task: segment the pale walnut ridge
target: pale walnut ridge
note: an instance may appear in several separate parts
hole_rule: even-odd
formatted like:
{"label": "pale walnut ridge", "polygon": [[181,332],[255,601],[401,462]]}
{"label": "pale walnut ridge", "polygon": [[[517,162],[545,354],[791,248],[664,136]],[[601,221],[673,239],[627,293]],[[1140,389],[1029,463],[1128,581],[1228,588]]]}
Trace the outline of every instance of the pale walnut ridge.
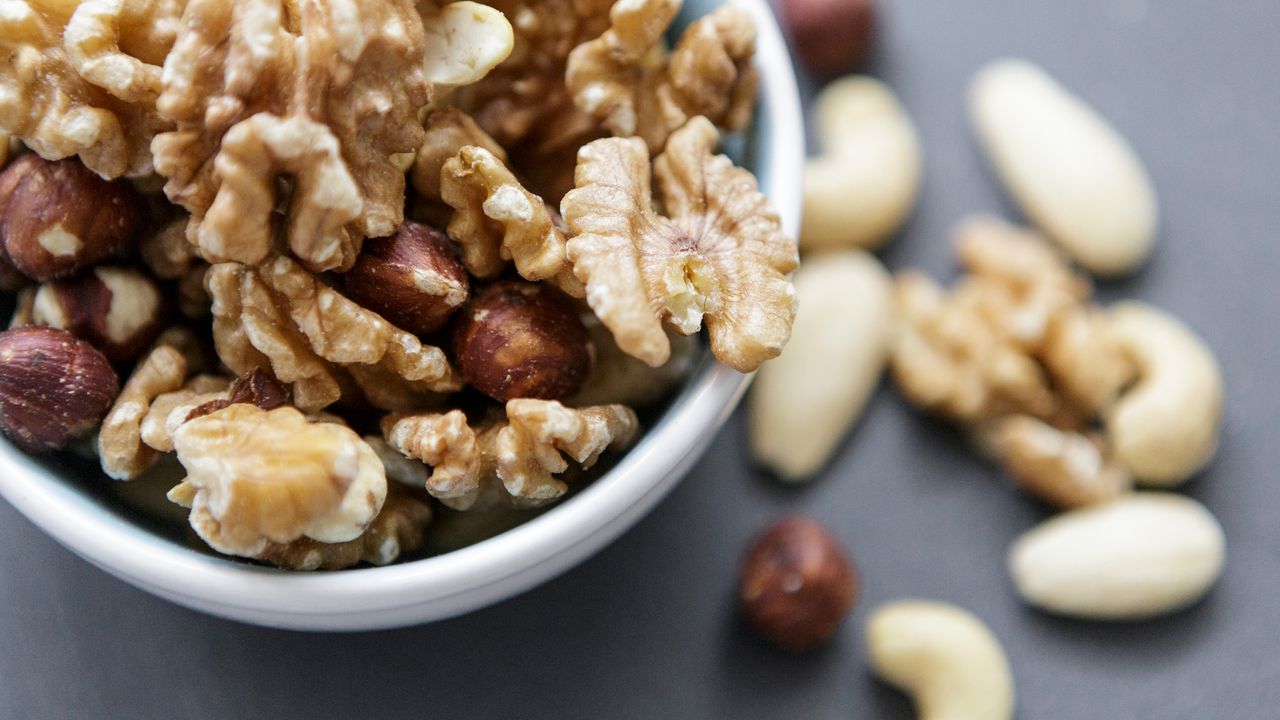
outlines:
{"label": "pale walnut ridge", "polygon": [[[411,1],[306,0],[285,3],[280,0],[191,0],[183,14],[180,34],[164,64],[163,90],[156,104],[161,115],[176,124],[176,130],[158,135],[153,144],[156,169],[164,178],[167,197],[192,213],[188,234],[208,261],[262,262],[272,246],[272,212],[283,202],[286,216],[283,234],[289,248],[307,267],[317,270],[345,269],[353,263],[363,237],[390,235],[403,219],[404,177],[391,155],[414,152],[424,136],[416,112],[430,100],[431,87],[424,61],[426,38],[422,20]],[[279,193],[278,179],[288,179],[289,192]]]}
{"label": "pale walnut ridge", "polygon": [[[414,158],[410,171],[410,178],[416,193],[415,213],[431,225],[445,226],[453,209],[443,203],[442,194],[441,172],[444,165],[465,146],[477,146],[491,153],[499,162],[507,163],[506,152],[500,144],[477,125],[474,119],[456,107],[446,107],[429,113],[424,120],[425,137]],[[430,209],[424,211],[423,204],[429,205]]]}
{"label": "pale walnut ridge", "polygon": [[668,136],[694,116],[704,116],[726,130],[739,130],[749,122],[758,89],[758,73],[750,63],[755,51],[755,28],[745,10],[726,5],[689,25],[670,54],[666,51],[662,38],[681,7],[681,0],[626,0],[615,3],[610,13],[611,27],[598,38],[576,48],[568,59],[565,82],[578,107],[600,121],[617,137],[641,136],[654,154],[666,146]]}
{"label": "pale walnut ridge", "polygon": [[13,135],[46,159],[59,159],[77,154],[88,168],[104,177],[144,176],[152,172],[151,138],[168,126],[156,113],[155,102],[160,90],[161,65],[173,42],[183,3],[179,0],[88,0],[79,4],[28,0],[4,0],[0,5],[0,73],[0,133]]}
{"label": "pale walnut ridge", "polygon": [[238,403],[183,423],[173,434],[174,447],[188,477],[170,492],[170,498],[190,508],[190,524],[200,537],[218,552],[252,558],[261,556],[275,544],[284,545],[305,537],[328,544],[350,541],[364,533],[381,509],[388,490],[383,467],[373,450],[349,428],[331,422],[311,422],[294,407],[282,407],[267,411],[247,403]]}
{"label": "pale walnut ridge", "polygon": [[698,117],[672,135],[664,153],[652,162],[665,217],[655,210],[651,194],[648,150],[639,138],[608,138],[595,141],[580,149],[576,189],[565,196],[560,209],[573,235],[566,247],[575,274],[587,287],[587,301],[623,351],[657,367],[670,357],[670,344],[663,330],[663,320],[685,335],[697,332],[705,320],[713,353],[720,361],[742,372],[749,372],[779,353],[787,341],[795,314],[795,293],[788,276],[798,265],[797,243],[782,232],[777,214],[758,190],[753,176],[722,155],[713,155],[718,133],[708,119]]}
{"label": "pale walnut ridge", "polygon": [[454,101],[473,116],[481,128],[511,153],[515,166],[530,179],[535,190],[554,202],[571,187],[575,152],[582,144],[607,134],[597,121],[575,106],[565,84],[565,65],[570,52],[579,45],[600,36],[609,26],[609,12],[614,0],[494,0],[490,3],[509,18],[516,38],[511,55],[483,79],[456,92]]}
{"label": "pale walnut ridge", "polygon": [[429,493],[453,509],[466,510],[502,503],[521,507],[536,507],[556,500],[569,489],[557,476],[570,469],[566,456],[584,469],[591,467],[606,450],[628,447],[638,431],[638,421],[632,409],[617,404],[572,409],[551,400],[517,399],[506,403],[506,421],[490,421],[471,426],[461,411],[388,416],[382,423],[385,438],[392,448],[433,468],[426,487]]}
{"label": "pale walnut ridge", "polygon": [[396,561],[402,554],[414,551],[422,545],[426,529],[432,518],[431,507],[408,491],[389,485],[386,497],[381,510],[361,535],[349,541],[334,543],[321,542],[304,536],[287,544],[270,543],[255,559],[290,570],[337,570],[353,566],[362,561],[381,566]]}
{"label": "pale walnut ridge", "polygon": [[442,165],[440,177],[441,198],[455,210],[448,226],[448,234],[461,247],[463,263],[472,274],[480,278],[493,278],[512,260],[519,275],[530,281],[547,280],[569,294],[580,298],[585,292],[570,269],[566,255],[566,237],[543,199],[527,191],[497,156],[483,147],[467,145]]}
{"label": "pale walnut ridge", "polygon": [[103,471],[110,477],[117,480],[129,480],[135,478],[154,464],[159,456],[156,449],[144,443],[142,437],[142,425],[153,403],[159,396],[181,390],[189,375],[189,362],[179,350],[169,345],[160,344],[140,361],[125,384],[102,424],[98,437],[98,454]]}
{"label": "pale walnut ridge", "polygon": [[214,339],[220,358],[233,372],[244,373],[255,367],[267,369],[282,383],[291,385],[295,405],[307,411],[316,411],[338,400],[343,395],[341,367],[356,373],[373,373],[404,384],[405,390],[420,394],[455,391],[461,387],[459,379],[441,351],[346,298],[287,257],[274,257],[254,269],[235,263],[214,264],[206,275],[206,288],[213,299]]}

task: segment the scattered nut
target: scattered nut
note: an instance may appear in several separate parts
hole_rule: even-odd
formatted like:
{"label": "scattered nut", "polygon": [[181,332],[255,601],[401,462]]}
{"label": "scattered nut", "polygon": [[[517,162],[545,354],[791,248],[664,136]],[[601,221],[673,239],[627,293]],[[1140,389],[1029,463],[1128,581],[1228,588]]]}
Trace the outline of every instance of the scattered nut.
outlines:
{"label": "scattered nut", "polygon": [[62,330],[37,327],[22,327],[0,332],[0,431],[21,448],[34,453],[65,447],[72,440],[88,433],[105,415],[118,389],[118,380],[108,361],[92,346]]}
{"label": "scattered nut", "polygon": [[67,275],[118,254],[128,246],[143,225],[144,205],[140,197],[127,182],[101,180],[77,160],[47,161],[32,153],[17,159],[0,173],[0,239],[9,260],[18,271],[39,282]]}
{"label": "scattered nut", "polygon": [[994,60],[977,73],[970,87],[970,114],[974,130],[1005,187],[1027,216],[1086,268],[1099,275],[1114,276],[1134,271],[1151,252],[1157,225],[1157,204],[1150,178],[1131,146],[1095,111],[1056,82],[1043,69],[1025,60]]}
{"label": "scattered nut", "polygon": [[557,399],[577,392],[591,368],[590,344],[586,331],[569,302],[544,286],[516,281],[502,281],[481,288],[458,316],[451,331],[453,355],[464,378],[478,390],[500,401],[522,398]]}
{"label": "scattered nut", "polygon": [[1013,681],[1008,661],[998,640],[982,621],[967,611],[949,604],[931,601],[907,600],[886,604],[873,611],[866,624],[866,645],[873,671],[881,678],[912,696],[920,720],[1012,720],[1015,705]]}
{"label": "scattered nut", "polygon": [[64,329],[94,345],[111,361],[118,363],[134,359],[146,350],[164,326],[164,315],[160,293],[154,282],[145,275],[133,269],[101,266],[79,275],[41,285],[35,294],[32,315],[33,324]]}
{"label": "scattered nut", "polygon": [[805,251],[853,247],[873,249],[882,245],[899,229],[915,205],[921,183],[923,163],[921,145],[915,126],[891,90],[880,81],[864,76],[850,76],[832,82],[819,94],[813,109],[823,154],[806,161],[803,216],[800,244]]}
{"label": "scattered nut", "polygon": [[1017,538],[1009,552],[1009,570],[1020,595],[1028,603],[1052,613],[1089,619],[1132,620],[1162,615],[1188,606],[1200,599],[1219,578],[1224,564],[1225,544],[1222,527],[1203,505],[1187,497],[1167,493],[1143,492],[1053,517]]}
{"label": "scattered nut", "polygon": [[827,76],[849,71],[867,60],[874,43],[877,20],[876,6],[874,0],[785,0],[777,5],[780,17],[791,40],[791,47],[812,73],[822,76]]}
{"label": "scattered nut", "polygon": [[1123,302],[1110,308],[1105,319],[1117,343],[1138,368],[1136,382],[1122,393],[1106,413],[1105,426],[1115,448],[1116,459],[1140,484],[1161,487],[1177,486],[1205,466],[1216,452],[1222,419],[1223,380],[1221,371],[1211,350],[1189,327],[1168,313],[1140,302]]}
{"label": "scattered nut", "polygon": [[793,279],[800,308],[788,345],[780,357],[760,368],[751,396],[751,440],[754,457],[772,468],[785,480],[796,481],[808,478],[826,463],[836,446],[856,420],[868,398],[877,385],[888,356],[894,312],[892,280],[876,259],[863,251],[846,251],[808,259]]}
{"label": "scattered nut", "polygon": [[304,537],[327,543],[345,542],[360,537],[381,510],[387,489],[383,468],[375,453],[356,434],[344,426],[328,422],[311,423],[294,407],[282,407],[268,411],[247,403],[238,403],[186,422],[172,434],[178,458],[190,475],[171,495],[191,507],[190,524],[201,538],[220,553],[259,558],[273,544],[286,544]]}
{"label": "scattered nut", "polygon": [[829,641],[855,603],[858,588],[855,571],[837,539],[815,521],[800,517],[789,517],[774,523],[753,542],[744,559],[741,573],[740,602],[747,621],[758,635],[784,650],[798,652],[812,649]]}
{"label": "scattered nut", "polygon": [[346,295],[363,306],[380,314],[396,326],[418,335],[424,335],[437,331],[468,298],[470,281],[453,244],[440,230],[406,220],[392,237],[367,240],[354,266],[343,276]]}

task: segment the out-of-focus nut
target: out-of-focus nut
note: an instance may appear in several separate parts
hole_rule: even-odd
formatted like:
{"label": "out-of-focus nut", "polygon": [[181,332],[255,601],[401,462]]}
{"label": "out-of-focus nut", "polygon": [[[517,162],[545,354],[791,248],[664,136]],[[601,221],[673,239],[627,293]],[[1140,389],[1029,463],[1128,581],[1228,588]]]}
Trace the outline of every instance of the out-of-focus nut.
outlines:
{"label": "out-of-focus nut", "polygon": [[118,379],[110,364],[103,355],[87,343],[62,330],[42,327],[20,327],[0,333],[0,431],[28,453],[63,448],[67,443],[91,430],[105,415],[118,390]]}
{"label": "out-of-focus nut", "polygon": [[540,285],[516,281],[502,281],[480,289],[456,319],[452,334],[454,356],[464,378],[478,390],[500,401],[521,398],[557,399],[572,394],[581,386],[591,367],[591,354],[588,336],[572,305],[553,290]]}
{"label": "out-of-focus nut", "polygon": [[1102,116],[1068,91],[1041,68],[1025,60],[996,60],[980,70],[971,83],[969,102],[972,125],[990,161],[1012,197],[1031,220],[1056,241],[1080,264],[1096,274],[1114,276],[1132,271],[1146,259],[1153,246],[1158,219],[1155,192],[1147,172],[1131,146]]}
{"label": "out-of-focus nut", "polygon": [[756,539],[745,556],[741,574],[740,601],[747,621],[757,634],[782,649],[794,652],[805,651],[824,644],[834,635],[843,619],[853,606],[857,595],[857,581],[854,569],[837,539],[821,525],[807,518],[791,517],[775,523]]}
{"label": "out-of-focus nut", "polygon": [[784,353],[760,369],[752,393],[751,439],[754,456],[787,480],[796,481],[810,477],[824,465],[855,420],[878,383],[888,356],[893,327],[894,295],[892,279],[876,259],[863,251],[853,250],[809,259],[793,277],[800,308]]}
{"label": "out-of-focus nut", "polygon": [[1064,508],[1076,508],[1113,499],[1132,488],[1132,478],[1105,453],[1100,441],[1077,432],[1061,430],[1038,420],[1024,415],[1014,415],[994,422],[990,438],[996,455],[1002,466],[1019,486],[1042,499]]}
{"label": "out-of-focus nut", "polygon": [[801,248],[808,251],[840,247],[878,248],[900,227],[915,205],[922,179],[922,147],[913,123],[891,90],[878,80],[863,76],[851,76],[834,81],[819,96],[815,104],[817,130],[824,152],[806,163]]}
{"label": "out-of-focus nut", "polygon": [[824,76],[847,72],[866,61],[874,44],[877,16],[874,0],[784,0],[777,5],[785,28],[792,42],[791,47],[813,73]]}
{"label": "out-of-focus nut", "polygon": [[347,296],[369,309],[377,312],[396,326],[419,335],[424,335],[438,330],[467,299],[469,292],[468,276],[460,260],[458,250],[442,231],[406,220],[392,237],[367,239],[354,267],[344,275],[344,285]]}
{"label": "out-of-focus nut", "polygon": [[1176,317],[1144,303],[1131,301],[1117,304],[1107,311],[1106,321],[1118,345],[1138,368],[1136,383],[1125,390],[1105,414],[1105,423],[1118,461],[1141,484],[1164,487],[1177,486],[1205,466],[1216,452],[1222,419],[1223,379],[1217,360],[1202,339]]}
{"label": "out-of-focus nut", "polygon": [[121,251],[129,244],[144,222],[144,204],[137,192],[125,181],[104,181],[75,160],[47,161],[32,153],[21,157],[0,173],[0,240],[10,261],[22,273],[35,280],[42,281],[60,277],[97,263]]}
{"label": "out-of-focus nut", "polygon": [[112,362],[122,362],[135,358],[149,346],[163,327],[164,320],[160,294],[154,282],[145,275],[133,269],[112,267],[97,267],[88,272],[42,285],[35,294],[32,316],[33,324],[64,329],[94,345]]}
{"label": "out-of-focus nut", "polygon": [[1011,720],[1015,705],[1013,679],[1008,660],[997,638],[981,620],[964,609],[942,602],[913,600],[891,602],[876,609],[867,621],[865,634],[868,653],[873,670],[881,678],[912,696],[920,720]]}
{"label": "out-of-focus nut", "polygon": [[1171,493],[1140,492],[1109,502],[1058,515],[1021,535],[1009,550],[1009,570],[1020,595],[1027,603],[1056,614],[1093,619],[1126,620],[1147,618],[1175,611],[1198,601],[1219,578],[1226,558],[1223,528],[1204,506],[1192,499]]}

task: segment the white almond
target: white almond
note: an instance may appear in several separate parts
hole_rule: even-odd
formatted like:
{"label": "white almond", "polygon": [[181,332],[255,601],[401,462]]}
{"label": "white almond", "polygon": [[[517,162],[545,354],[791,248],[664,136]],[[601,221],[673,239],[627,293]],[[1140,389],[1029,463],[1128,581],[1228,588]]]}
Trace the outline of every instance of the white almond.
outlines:
{"label": "white almond", "polygon": [[1059,243],[1082,266],[1099,275],[1112,276],[1131,272],[1145,260],[1152,248],[1157,225],[1157,202],[1150,178],[1133,149],[1108,122],[1039,67],[1024,60],[998,60],[980,70],[970,86],[970,119],[995,171],[1028,218]]}
{"label": "white almond", "polygon": [[1030,604],[1053,613],[1089,619],[1126,620],[1156,616],[1186,607],[1201,598],[1221,575],[1226,551],[1223,532],[1218,522],[1203,505],[1185,496],[1167,493],[1145,492],[1056,516],[1020,536],[1009,552],[1009,569],[1020,596]]}
{"label": "white almond", "polygon": [[784,479],[795,481],[804,479],[821,469],[860,413],[877,384],[886,361],[893,320],[892,280],[878,260],[863,251],[851,250],[807,258],[793,279],[800,306],[785,352],[760,368],[752,394],[751,440],[756,458],[776,471]]}
{"label": "white almond", "polygon": [[879,80],[863,76],[850,76],[831,82],[815,101],[814,110],[818,134],[824,154],[810,159],[806,164],[803,217],[799,243],[804,251],[858,247],[872,249],[884,243],[901,225],[916,203],[922,176],[922,150],[915,126],[891,90]]}

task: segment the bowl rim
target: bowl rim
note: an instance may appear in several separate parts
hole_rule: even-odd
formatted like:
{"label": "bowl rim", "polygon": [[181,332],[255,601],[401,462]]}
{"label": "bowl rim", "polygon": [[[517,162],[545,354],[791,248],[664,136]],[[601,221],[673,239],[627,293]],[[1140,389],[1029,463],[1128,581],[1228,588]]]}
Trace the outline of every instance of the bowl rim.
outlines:
{"label": "bowl rim", "polygon": [[[443,554],[399,564],[334,572],[296,573],[210,556],[161,537],[106,508],[72,484],[46,481],[49,471],[11,445],[0,446],[0,495],[55,540],[93,564],[137,586],[184,605],[236,619],[296,628],[357,629],[407,624],[377,620],[376,615],[453,602],[458,607],[439,613],[418,612],[409,622],[473,610],[523,590],[568,569],[624,532],[679,481],[735,407],[751,379],[707,358],[661,418],[613,468],[575,496],[538,517],[481,542]],[[761,77],[761,108],[767,108],[771,139],[756,159],[763,190],[783,220],[783,229],[796,238],[800,216],[804,130],[795,75],[781,32],[765,0],[730,0],[750,14],[757,27],[756,66]],[[369,614],[343,623],[334,617]]]}

